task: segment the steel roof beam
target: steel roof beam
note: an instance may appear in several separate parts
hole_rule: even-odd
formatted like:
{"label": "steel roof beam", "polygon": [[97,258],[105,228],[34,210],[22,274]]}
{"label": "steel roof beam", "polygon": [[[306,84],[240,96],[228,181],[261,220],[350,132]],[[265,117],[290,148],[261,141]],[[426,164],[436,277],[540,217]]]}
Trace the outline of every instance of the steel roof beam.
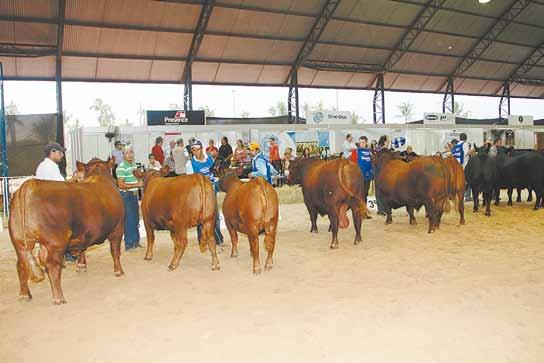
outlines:
{"label": "steel roof beam", "polygon": [[35,46],[12,44],[0,44],[0,56],[13,57],[35,57],[48,56],[55,55],[57,51],[55,46]]}
{"label": "steel roof beam", "polygon": [[[509,76],[507,82],[515,82],[520,83],[525,79],[526,83],[528,78],[525,76],[535,67],[539,67],[538,63],[540,63],[544,58],[544,41],[528,55],[513,71]],[[544,81],[536,81],[543,83]]]}
{"label": "steel roof beam", "polygon": [[[491,45],[502,33],[515,18],[520,15],[523,10],[532,3],[533,0],[515,0],[509,8],[504,11],[498,19],[497,19],[483,36],[481,40],[474,45],[450,75],[453,78],[461,76],[488,50]],[[440,87],[440,91],[444,86],[445,84]]]}
{"label": "steel roof beam", "polygon": [[339,4],[341,0],[326,0],[309,33],[299,51],[285,82],[287,84],[292,80],[294,72],[297,72],[300,65],[310,54],[314,48],[325,28]]}
{"label": "steel roof beam", "polygon": [[193,109],[192,102],[192,65],[193,61],[197,55],[206,31],[213,9],[216,0],[206,0],[202,5],[202,7],[196,28],[194,32],[191,44],[185,64],[182,79],[184,83],[184,107],[185,111]]}
{"label": "steel roof beam", "polygon": [[[56,142],[63,146],[65,145],[64,138],[64,123],[63,110],[62,87],[62,53],[64,37],[64,27],[66,7],[66,0],[58,0],[58,19],[57,30],[56,53],[56,68],[55,72],[56,94],[56,111],[57,115],[56,120]],[[58,165],[62,175],[66,177],[66,160],[64,157]]]}

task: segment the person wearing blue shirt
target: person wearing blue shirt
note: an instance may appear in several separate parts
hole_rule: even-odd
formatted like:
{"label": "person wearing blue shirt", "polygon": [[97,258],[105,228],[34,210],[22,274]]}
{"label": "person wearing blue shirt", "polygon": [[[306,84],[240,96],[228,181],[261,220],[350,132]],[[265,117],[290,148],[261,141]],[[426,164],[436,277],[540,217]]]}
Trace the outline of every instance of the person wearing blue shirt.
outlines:
{"label": "person wearing blue shirt", "polygon": [[260,150],[259,144],[255,143],[251,143],[249,149],[250,149],[250,153],[253,159],[252,162],[252,171],[249,175],[250,178],[263,177],[268,183],[272,184],[272,178],[278,175],[278,172],[271,164]]}
{"label": "person wearing blue shirt", "polygon": [[[201,174],[209,178],[213,186],[216,193],[217,193],[218,189],[217,183],[213,174],[212,170],[214,163],[213,159],[205,154],[200,141],[196,141],[191,144],[191,152],[193,156],[188,161],[186,167],[186,174],[195,174],[193,173]],[[216,245],[221,247],[223,244],[223,236],[220,229],[219,210],[216,213],[216,223],[214,233]],[[201,228],[200,224],[197,228],[197,231],[199,242],[201,237]]]}
{"label": "person wearing blue shirt", "polygon": [[366,136],[361,136],[359,139],[359,145],[357,149],[357,161],[362,173],[364,180],[364,196],[366,202],[367,198],[370,184],[374,177],[372,165],[372,153],[368,145],[368,140]]}

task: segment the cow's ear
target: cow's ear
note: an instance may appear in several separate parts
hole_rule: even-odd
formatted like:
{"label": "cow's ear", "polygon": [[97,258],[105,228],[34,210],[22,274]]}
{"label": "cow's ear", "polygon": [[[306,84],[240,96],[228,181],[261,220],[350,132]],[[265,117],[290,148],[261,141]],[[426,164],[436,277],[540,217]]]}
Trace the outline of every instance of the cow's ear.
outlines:
{"label": "cow's ear", "polygon": [[162,176],[166,176],[170,173],[170,169],[168,165],[164,165],[160,170],[161,177]]}
{"label": "cow's ear", "polygon": [[83,163],[79,161],[76,161],[76,167],[79,172],[85,172],[86,168],[86,165]]}
{"label": "cow's ear", "polygon": [[143,179],[144,177],[144,173],[139,169],[137,169],[133,171],[133,175],[137,178],[139,179]]}

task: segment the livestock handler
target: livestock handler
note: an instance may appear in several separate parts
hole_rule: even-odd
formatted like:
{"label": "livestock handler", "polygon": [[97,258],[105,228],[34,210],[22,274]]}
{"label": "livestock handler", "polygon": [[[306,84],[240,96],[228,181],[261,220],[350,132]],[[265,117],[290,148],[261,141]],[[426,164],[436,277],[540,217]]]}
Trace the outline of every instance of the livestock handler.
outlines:
{"label": "livestock handler", "polygon": [[278,171],[271,164],[266,158],[264,154],[260,150],[259,144],[255,143],[251,143],[249,148],[252,159],[252,172],[248,174],[250,178],[263,177],[268,183],[272,184],[272,178],[278,175]]}
{"label": "livestock handler", "polygon": [[[462,133],[459,135],[460,141],[451,149],[452,156],[456,158],[458,162],[462,165],[463,169],[465,169],[468,163],[471,148],[469,143],[467,143],[467,137],[466,133]],[[470,196],[470,189],[468,185],[465,194],[465,201],[471,201],[472,199]]]}
{"label": "livestock handler", "polygon": [[125,209],[124,235],[125,247],[126,251],[140,247],[139,220],[138,189],[144,184],[135,177],[133,173],[137,168],[136,164],[134,161],[134,152],[132,148],[127,147],[124,149],[123,156],[124,160],[117,168],[117,181],[118,185]]}
{"label": "livestock handler", "polygon": [[[186,168],[186,173],[187,175],[196,173],[201,174],[209,178],[214,188],[214,190],[217,194],[218,188],[212,170],[214,163],[213,159],[206,154],[203,149],[201,141],[194,141],[191,145],[191,152],[193,156],[187,163]],[[215,241],[217,246],[222,246],[224,238],[221,232],[220,227],[219,213],[217,211],[216,216],[216,220],[214,233]],[[201,228],[200,224],[197,228],[198,239],[200,242],[201,234]]]}
{"label": "livestock handler", "polygon": [[[44,150],[45,154],[45,158],[38,166],[36,172],[36,179],[54,181],[65,181],[65,179],[62,175],[59,168],[59,164],[63,158],[66,149],[57,143],[51,143],[46,146]],[[72,262],[76,261],[76,257],[72,256],[70,252],[66,251],[64,256],[66,260]]]}
{"label": "livestock handler", "polygon": [[372,151],[368,147],[368,138],[365,136],[361,136],[359,139],[359,146],[357,149],[357,158],[359,167],[361,170],[364,180],[364,194],[365,202],[367,202],[368,193],[370,185],[374,177],[372,165]]}

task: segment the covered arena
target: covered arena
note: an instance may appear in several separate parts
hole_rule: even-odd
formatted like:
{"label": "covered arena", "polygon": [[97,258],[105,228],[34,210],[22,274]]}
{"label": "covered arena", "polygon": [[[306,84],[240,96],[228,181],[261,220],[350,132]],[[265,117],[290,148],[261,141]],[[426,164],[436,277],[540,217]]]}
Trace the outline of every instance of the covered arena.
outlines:
{"label": "covered arena", "polygon": [[[500,206],[492,206],[492,217],[472,212],[473,202],[465,202],[466,224],[461,226],[456,208],[444,215],[439,229],[428,235],[424,208],[416,214],[417,224],[411,225],[405,208],[395,209],[391,225],[369,205],[371,218],[362,221],[362,244],[354,245],[353,217],[348,228],[339,231],[339,249],[330,249],[329,219],[318,217],[319,234],[310,233],[310,220],[299,185],[275,187],[280,202],[277,238],[273,269],[254,276],[247,237],[240,233],[238,258],[230,258],[230,236],[224,227],[225,247],[218,248],[221,271],[211,271],[209,252],[199,252],[195,227],[189,231],[189,243],[178,269],[167,271],[173,249],[168,231],[157,231],[153,261],[144,261],[145,247],[120,252],[125,276],[114,278],[109,242],[88,248],[86,271],[77,271],[75,263],[66,262],[61,281],[68,304],[52,306],[49,280],[30,284],[31,302],[18,301],[17,256],[4,221],[0,237],[0,362],[500,362],[539,363],[544,357],[544,248],[543,209],[535,211],[524,189],[521,202],[506,206],[507,194],[503,190]],[[192,85],[283,86],[288,108],[282,122],[263,124],[240,121],[194,126],[149,126],[117,130],[131,139],[138,159],[146,157],[156,136],[181,134],[201,139],[246,138],[255,144],[275,133],[326,133],[327,153],[339,154],[346,134],[395,137],[401,135],[425,154],[434,154],[451,135],[466,132],[470,141],[480,144],[489,139],[493,130],[513,131],[516,149],[544,148],[544,121],[531,119],[531,125],[509,124],[511,98],[544,99],[544,1],[536,0],[349,0],[0,0],[0,61],[5,81],[51,81],[57,86],[56,141],[70,146],[71,162],[109,157],[112,142],[103,137],[108,128],[81,128],[69,133],[64,131],[62,89],[66,82],[178,84],[184,90],[183,111],[193,111]],[[388,91],[443,94],[442,109],[429,112],[454,113],[456,95],[491,96],[497,107],[496,119],[473,124],[459,118],[449,125],[392,125],[384,107]],[[373,91],[373,125],[305,125],[298,94],[309,88],[329,88]],[[8,178],[9,147],[6,160],[6,123],[2,117],[3,177]],[[226,193],[220,192],[217,199],[221,207]],[[141,224],[142,244],[146,245],[145,231]],[[261,237],[261,262],[266,253]]]}

